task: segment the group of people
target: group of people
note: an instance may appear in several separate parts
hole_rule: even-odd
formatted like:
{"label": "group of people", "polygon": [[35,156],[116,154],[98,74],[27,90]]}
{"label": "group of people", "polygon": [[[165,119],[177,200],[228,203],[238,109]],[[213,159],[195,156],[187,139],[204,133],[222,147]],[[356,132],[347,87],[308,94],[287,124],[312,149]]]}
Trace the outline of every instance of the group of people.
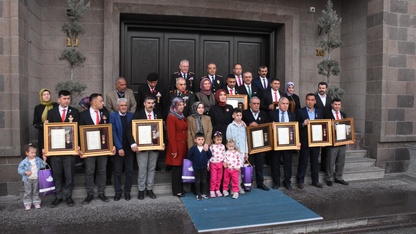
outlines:
{"label": "group of people", "polygon": [[[136,158],[139,170],[138,179],[138,199],[142,200],[146,196],[156,199],[153,189],[155,173],[159,152],[154,150],[140,151],[131,133],[133,119],[164,119],[166,128],[167,142],[165,163],[172,175],[172,195],[180,197],[185,195],[181,178],[183,160],[187,158],[193,161],[196,180],[195,185],[196,198],[199,200],[229,195],[229,184],[231,180],[231,192],[234,199],[246,192],[242,187],[240,168],[248,161],[255,166],[256,187],[267,192],[270,188],[264,184],[263,166],[266,155],[271,159],[271,169],[273,182],[272,189],[280,188],[280,167],[282,163],[284,173],[283,186],[291,191],[292,157],[293,151],[273,151],[265,153],[248,154],[246,127],[274,121],[279,122],[299,121],[300,127],[300,138],[301,142],[296,180],[298,188],[303,189],[305,174],[310,157],[312,185],[320,188],[324,187],[319,181],[319,155],[322,154],[321,169],[326,171],[325,181],[329,187],[334,182],[348,185],[342,178],[343,165],[345,160],[345,146],[327,147],[325,152],[319,147],[308,147],[307,126],[310,120],[322,118],[335,119],[347,117],[341,112],[341,99],[332,99],[326,95],[327,84],[323,82],[318,84],[318,94],[308,93],[305,100],[306,107],[302,108],[299,97],[295,93],[295,83],[287,82],[284,93],[280,91],[280,79],[268,78],[268,68],[262,65],[258,69],[258,77],[254,78],[251,72],[243,72],[241,64],[234,64],[233,73],[224,78],[216,73],[216,64],[210,63],[207,67],[207,75],[199,79],[189,69],[189,61],[183,59],[179,65],[179,71],[172,74],[167,91],[160,83],[158,74],[152,73],[147,76],[147,84],[140,86],[136,97],[131,89],[127,88],[126,80],[122,77],[116,78],[115,89],[106,94],[106,106],[102,94],[95,93],[80,101],[82,112],[70,106],[71,95],[67,90],[61,90],[58,94],[58,103],[51,102],[51,92],[45,88],[39,92],[41,104],[35,107],[33,126],[39,129],[39,150],[38,155],[42,155],[43,143],[43,124],[50,122],[69,122],[69,118],[80,125],[93,125],[103,123],[111,123],[113,127],[114,157],[102,156],[84,158],[87,196],[84,201],[86,205],[94,199],[94,182],[98,184],[98,198],[105,202],[109,201],[105,194],[106,182],[109,178],[108,171],[114,170],[115,201],[120,200],[123,194],[125,199],[129,201],[132,184],[133,164]],[[55,207],[65,200],[68,206],[73,206],[72,192],[74,185],[75,155],[50,156],[46,155],[51,165],[56,189],[55,198],[50,207]],[[227,96],[237,94],[248,95],[249,103],[245,110],[227,104]],[[124,166],[126,179],[122,189],[121,175]],[[19,165],[19,172],[27,179],[26,171],[21,171]],[[113,166],[109,168],[109,158],[113,158]],[[36,198],[32,200],[33,205],[40,204]],[[23,204],[28,206],[29,200],[25,199]],[[211,175],[208,187],[208,170]],[[29,147],[27,152],[31,152],[33,147]]]}

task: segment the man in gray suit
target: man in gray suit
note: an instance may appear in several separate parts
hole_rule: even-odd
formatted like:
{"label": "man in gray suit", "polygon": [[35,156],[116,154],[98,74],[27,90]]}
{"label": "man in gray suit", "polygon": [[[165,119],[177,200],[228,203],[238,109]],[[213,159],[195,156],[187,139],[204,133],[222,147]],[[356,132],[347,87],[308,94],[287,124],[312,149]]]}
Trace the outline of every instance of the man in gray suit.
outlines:
{"label": "man in gray suit", "polygon": [[118,77],[115,82],[115,85],[116,89],[112,90],[106,94],[106,103],[105,105],[108,110],[110,113],[114,112],[118,110],[117,100],[120,98],[124,98],[128,100],[128,112],[132,112],[133,113],[136,111],[137,105],[134,95],[133,91],[131,89],[127,88],[126,81],[124,77]]}

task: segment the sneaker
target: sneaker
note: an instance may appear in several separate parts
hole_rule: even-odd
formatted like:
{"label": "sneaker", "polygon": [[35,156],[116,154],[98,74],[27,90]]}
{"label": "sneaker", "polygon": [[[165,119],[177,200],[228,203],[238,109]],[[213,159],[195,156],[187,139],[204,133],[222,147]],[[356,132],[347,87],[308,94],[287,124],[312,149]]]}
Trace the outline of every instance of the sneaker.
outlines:
{"label": "sneaker", "polygon": [[210,191],[210,196],[211,198],[215,198],[216,196],[214,191]]}
{"label": "sneaker", "polygon": [[202,199],[209,199],[208,196],[207,196],[204,194],[201,195]]}
{"label": "sneaker", "polygon": [[202,196],[200,195],[196,195],[196,200],[198,201],[202,200]]}
{"label": "sneaker", "polygon": [[216,192],[216,196],[218,197],[222,197],[222,195],[220,191],[218,189]]}
{"label": "sneaker", "polygon": [[228,191],[224,190],[223,191],[223,196],[226,197],[229,195]]}
{"label": "sneaker", "polygon": [[36,204],[34,205],[35,209],[40,209],[41,207],[41,205],[40,204]]}
{"label": "sneaker", "polygon": [[[241,194],[245,194],[245,192],[243,188],[241,186],[239,189],[239,193]],[[238,196],[237,195],[237,197],[238,197]]]}
{"label": "sneaker", "polygon": [[25,205],[25,210],[28,211],[31,209],[31,205]]}
{"label": "sneaker", "polygon": [[239,197],[239,193],[235,192],[237,193],[234,193],[232,197],[233,199],[237,199]]}

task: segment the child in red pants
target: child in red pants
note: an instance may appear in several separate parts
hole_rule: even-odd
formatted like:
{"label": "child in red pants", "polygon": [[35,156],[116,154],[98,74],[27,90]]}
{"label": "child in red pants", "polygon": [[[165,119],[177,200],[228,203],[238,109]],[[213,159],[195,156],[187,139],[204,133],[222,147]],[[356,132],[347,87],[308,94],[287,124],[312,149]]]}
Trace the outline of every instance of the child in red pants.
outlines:
{"label": "child in red pants", "polygon": [[[232,139],[228,139],[226,144],[227,150],[225,153],[224,166],[225,170],[224,171],[224,175],[223,188],[226,188],[227,188],[231,178],[233,195],[232,198],[236,200],[239,196],[239,181],[240,169],[242,165],[241,157],[239,152],[237,148],[235,148],[235,141]],[[227,196],[229,195],[228,191],[225,189],[223,191],[223,195]]]}
{"label": "child in red pants", "polygon": [[217,197],[221,197],[222,195],[220,191],[220,186],[222,178],[223,172],[223,164],[225,156],[225,147],[222,143],[222,133],[218,131],[216,131],[213,136],[214,144],[210,145],[210,150],[212,154],[212,156],[210,159],[209,167],[210,175],[210,197],[213,198]]}

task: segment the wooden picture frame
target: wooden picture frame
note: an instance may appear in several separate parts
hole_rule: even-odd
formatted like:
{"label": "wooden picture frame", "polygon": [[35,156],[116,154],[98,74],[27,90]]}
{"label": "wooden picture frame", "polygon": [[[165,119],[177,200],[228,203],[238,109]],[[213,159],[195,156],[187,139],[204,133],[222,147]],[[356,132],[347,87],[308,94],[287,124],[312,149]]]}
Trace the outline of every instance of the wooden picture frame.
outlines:
{"label": "wooden picture frame", "polygon": [[270,151],[273,149],[272,132],[272,123],[267,123],[263,124],[259,124],[257,127],[249,126],[246,129],[248,144],[248,152],[249,154],[253,154]]}
{"label": "wooden picture frame", "polygon": [[300,148],[299,127],[299,123],[297,122],[273,122],[273,142],[274,148],[272,148],[276,151],[283,150],[299,150]]}
{"label": "wooden picture frame", "polygon": [[138,148],[140,151],[147,150],[164,150],[164,145],[163,138],[164,140],[163,129],[163,120],[159,119],[149,120],[144,119],[140,120],[132,120],[132,133]]}
{"label": "wooden picture frame", "polygon": [[334,120],[333,121],[333,146],[339,146],[344,145],[351,144],[355,142],[354,127],[354,122],[353,118],[344,118],[346,119]]}
{"label": "wooden picture frame", "polygon": [[[78,122],[54,122],[52,123],[47,123],[43,125],[44,131],[44,151],[46,156],[59,156],[78,155]],[[39,154],[43,154],[40,151]]]}
{"label": "wooden picture frame", "polygon": [[317,147],[328,146],[332,146],[332,123],[330,119],[318,119],[314,120],[310,120],[308,126],[307,125],[308,139],[308,143],[309,147]]}
{"label": "wooden picture frame", "polygon": [[[239,94],[233,95],[227,94],[227,104],[231,105],[234,108],[238,107],[242,109],[243,110],[246,110],[248,107],[248,95],[244,94]],[[241,107],[242,104],[242,108]]]}
{"label": "wooden picture frame", "polygon": [[79,127],[80,135],[80,144],[82,155],[83,157],[102,156],[113,156],[113,147],[114,149],[113,143],[112,124],[108,123],[107,124],[89,125],[83,125]]}

